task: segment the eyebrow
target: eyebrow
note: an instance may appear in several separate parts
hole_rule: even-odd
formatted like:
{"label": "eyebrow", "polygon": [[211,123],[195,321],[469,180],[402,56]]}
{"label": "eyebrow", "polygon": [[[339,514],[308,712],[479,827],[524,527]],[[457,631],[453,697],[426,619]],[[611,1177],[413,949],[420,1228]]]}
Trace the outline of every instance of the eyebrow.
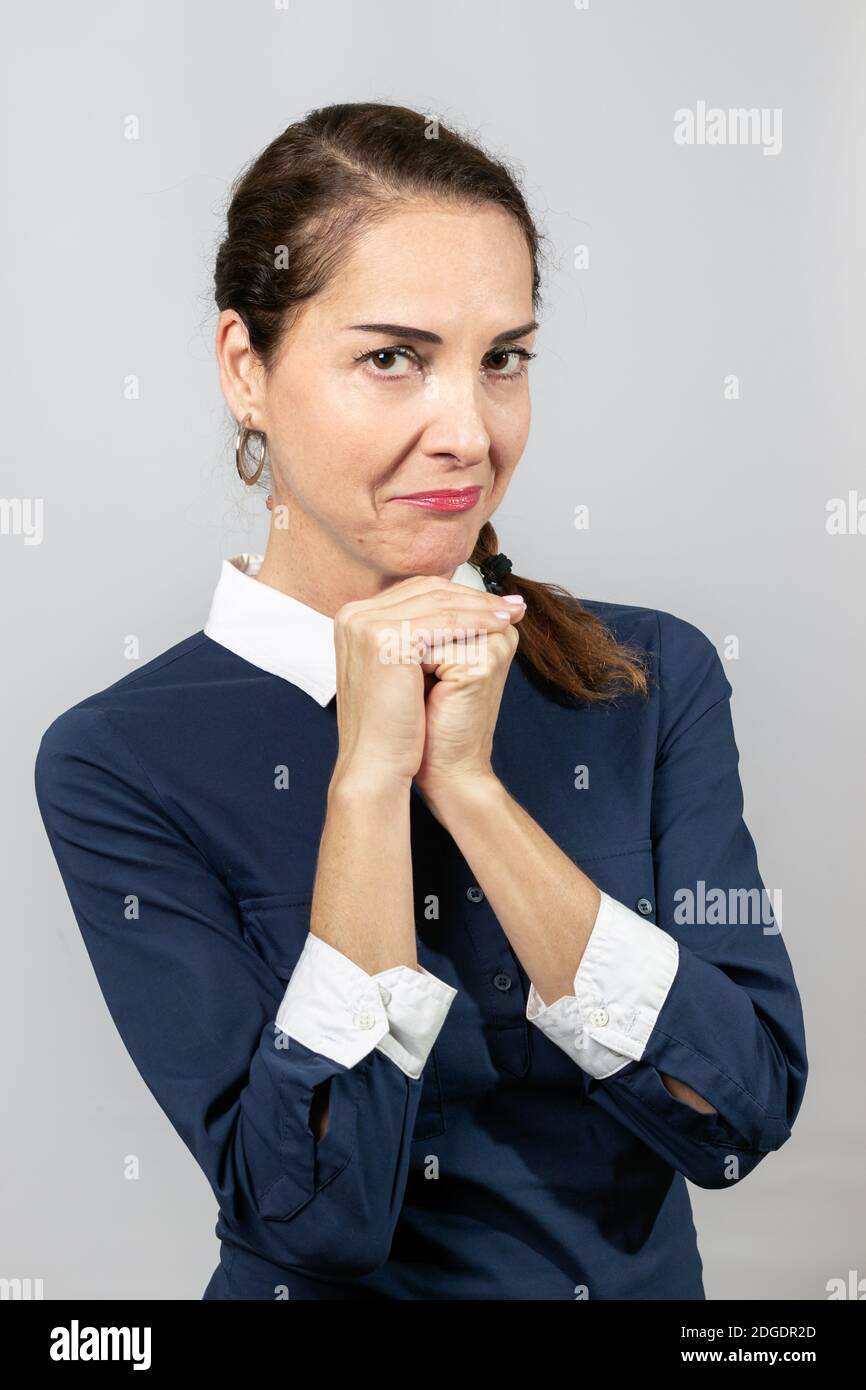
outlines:
{"label": "eyebrow", "polygon": [[[432,343],[441,345],[444,341],[440,336],[430,331],[403,325],[384,323],[346,325],[346,329]],[[490,340],[490,346],[524,337],[538,328],[539,324],[535,320],[515,328],[498,333]]]}

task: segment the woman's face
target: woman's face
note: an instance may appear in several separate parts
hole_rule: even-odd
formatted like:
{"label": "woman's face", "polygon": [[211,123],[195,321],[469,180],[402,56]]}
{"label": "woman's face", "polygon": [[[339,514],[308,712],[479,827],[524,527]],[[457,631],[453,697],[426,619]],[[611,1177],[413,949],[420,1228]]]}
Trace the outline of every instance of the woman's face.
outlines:
{"label": "woman's face", "polygon": [[[498,508],[529,435],[530,409],[527,356],[534,343],[531,257],[517,223],[500,209],[455,210],[441,204],[417,204],[369,230],[324,292],[308,303],[287,335],[272,375],[257,378],[254,426],[267,431],[276,507],[287,504],[290,532],[296,528],[306,537],[317,528],[350,557],[388,577],[421,573],[447,575],[471,553],[481,526]],[[474,507],[447,511],[395,500],[408,494],[462,490],[479,488]]]}

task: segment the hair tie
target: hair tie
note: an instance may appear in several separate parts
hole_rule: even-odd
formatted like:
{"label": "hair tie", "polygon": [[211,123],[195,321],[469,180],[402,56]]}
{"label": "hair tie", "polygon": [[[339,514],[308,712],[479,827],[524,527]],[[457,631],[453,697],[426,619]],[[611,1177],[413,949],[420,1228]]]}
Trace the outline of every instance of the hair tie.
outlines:
{"label": "hair tie", "polygon": [[502,580],[512,569],[512,562],[505,554],[500,552],[484,560],[479,567],[487,591],[496,594],[503,594]]}

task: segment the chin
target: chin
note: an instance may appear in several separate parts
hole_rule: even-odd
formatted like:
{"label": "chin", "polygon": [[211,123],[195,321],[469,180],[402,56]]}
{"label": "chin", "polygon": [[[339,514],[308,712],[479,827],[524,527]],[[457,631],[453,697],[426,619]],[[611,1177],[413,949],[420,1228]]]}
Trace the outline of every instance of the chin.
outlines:
{"label": "chin", "polygon": [[448,576],[462,563],[467,560],[474,546],[477,532],[465,533],[460,536],[455,535],[448,538],[434,537],[412,547],[411,555],[398,567],[405,577],[422,574]]}

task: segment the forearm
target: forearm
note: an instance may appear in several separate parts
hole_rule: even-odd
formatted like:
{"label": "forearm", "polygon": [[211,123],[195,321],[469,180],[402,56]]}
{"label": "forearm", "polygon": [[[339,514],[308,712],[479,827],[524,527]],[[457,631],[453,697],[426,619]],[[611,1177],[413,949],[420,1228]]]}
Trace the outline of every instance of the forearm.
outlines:
{"label": "forearm", "polygon": [[337,771],[329,787],[326,817],[319,849],[311,915],[311,931],[371,975],[400,964],[417,970],[410,836],[410,784],[351,771]]}
{"label": "forearm", "polygon": [[497,777],[471,779],[426,796],[431,808],[457,843],[514,950],[547,1005],[572,992],[573,982],[598,913],[601,894],[589,878],[570,860],[508,792]]}
{"label": "forearm", "polygon": [[[417,968],[412,894],[409,787],[341,773],[335,775],[329,787],[326,817],[319,849],[309,930],[371,974],[398,964]],[[318,1142],[324,1138],[329,1124],[329,1085],[316,1088],[309,1124]]]}

